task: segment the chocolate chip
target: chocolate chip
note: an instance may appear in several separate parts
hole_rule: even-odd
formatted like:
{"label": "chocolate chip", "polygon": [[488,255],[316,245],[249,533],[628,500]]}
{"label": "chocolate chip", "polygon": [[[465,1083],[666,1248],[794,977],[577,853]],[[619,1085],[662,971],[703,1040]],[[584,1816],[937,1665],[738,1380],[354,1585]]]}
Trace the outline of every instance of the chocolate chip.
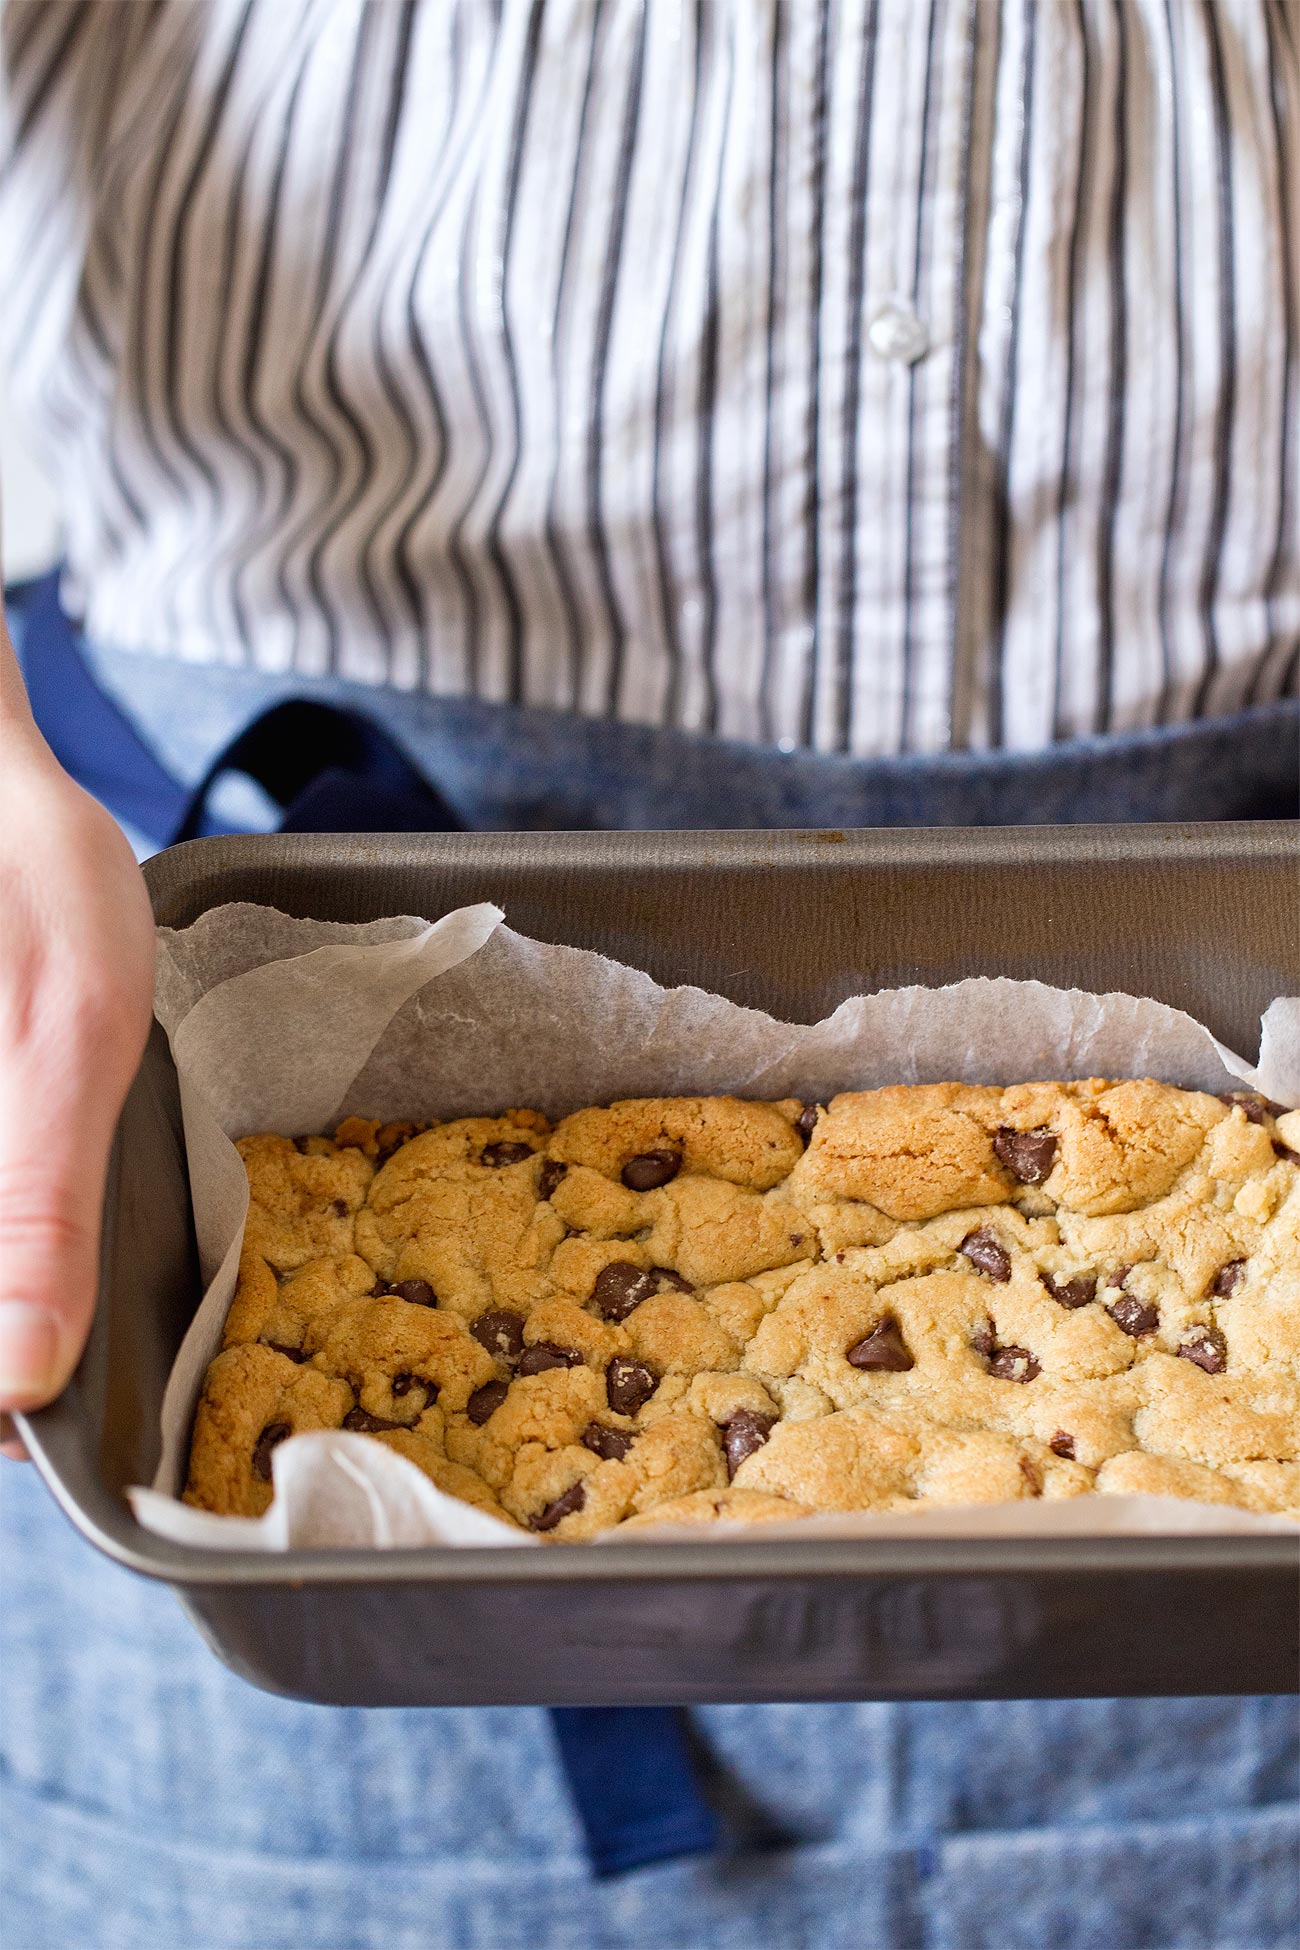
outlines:
{"label": "chocolate chip", "polygon": [[424,1279],[403,1279],[390,1287],[390,1293],[410,1304],[427,1307],[436,1307],[437,1297],[431,1284]]}
{"label": "chocolate chip", "polygon": [[648,1151],[633,1157],[623,1167],[621,1177],[623,1184],[634,1191],[643,1192],[665,1185],[677,1176],[683,1161],[680,1153],[665,1149]]}
{"label": "chocolate chip", "polygon": [[795,1127],[801,1135],[805,1148],[809,1143],[820,1114],[827,1106],[820,1103],[813,1103],[805,1106],[795,1121]]}
{"label": "chocolate chip", "polygon": [[692,1295],[695,1290],[691,1283],[674,1270],[656,1265],[650,1269],[657,1282],[658,1290],[662,1292],[665,1288]]}
{"label": "chocolate chip", "polygon": [[342,1425],[343,1429],[353,1432],[374,1433],[406,1428],[408,1424],[378,1417],[357,1405],[345,1416]]}
{"label": "chocolate chip", "polygon": [[1055,1160],[1058,1141],[1055,1133],[1046,1127],[1024,1132],[1002,1126],[993,1138],[994,1153],[1020,1183],[1039,1184],[1049,1176]]}
{"label": "chocolate chip", "polygon": [[656,1391],[659,1378],[647,1365],[628,1356],[618,1355],[611,1360],[606,1371],[606,1391],[609,1405],[615,1412],[629,1416],[634,1416]]}
{"label": "chocolate chip", "polygon": [[1075,1437],[1068,1432],[1059,1429],[1050,1437],[1048,1445],[1050,1450],[1059,1457],[1069,1460],[1076,1460]]}
{"label": "chocolate chip", "polygon": [[776,1418],[760,1414],[753,1410],[739,1409],[722,1427],[722,1442],[725,1453],[729,1480],[733,1479],[741,1464],[767,1442]]}
{"label": "chocolate chip", "polygon": [[263,1482],[272,1481],[271,1454],[275,1447],[292,1433],[291,1425],[286,1422],[276,1422],[263,1428],[254,1448],[251,1461],[252,1473]]}
{"label": "chocolate chip", "polygon": [[1300,1164],[1300,1153],[1275,1137],[1272,1142],[1275,1154],[1282,1160],[1296,1164]]}
{"label": "chocolate chip", "polygon": [[494,1379],[483,1385],[471,1394],[467,1403],[467,1415],[476,1426],[482,1426],[507,1397],[508,1385],[504,1380]]}
{"label": "chocolate chip", "polygon": [[1092,1302],[1096,1298],[1097,1280],[1095,1276],[1078,1275],[1068,1279],[1043,1272],[1041,1279],[1046,1291],[1061,1305],[1072,1310],[1077,1309]]}
{"label": "chocolate chip", "polygon": [[557,1368],[572,1368],[583,1364],[584,1357],[580,1351],[541,1340],[525,1349],[518,1362],[517,1373],[522,1376],[529,1376]]}
{"label": "chocolate chip", "polygon": [[996,1378],[1018,1383],[1029,1383],[1041,1373],[1041,1365],[1030,1351],[1020,1346],[1009,1345],[996,1348],[989,1357],[989,1373]]}
{"label": "chocolate chip", "polygon": [[976,1268],[997,1282],[1008,1282],[1011,1275],[1011,1262],[1008,1254],[992,1232],[987,1229],[979,1229],[967,1235],[962,1241],[958,1249]]}
{"label": "chocolate chip", "polygon": [[1277,1116],[1283,1114],[1285,1107],[1257,1093],[1246,1092],[1220,1093],[1218,1100],[1230,1108],[1240,1106],[1249,1122],[1256,1125],[1263,1125],[1266,1115]]}
{"label": "chocolate chip", "polygon": [[604,1318],[612,1322],[619,1322],[627,1318],[633,1310],[657,1291],[654,1275],[630,1262],[614,1261],[602,1268],[593,1287],[591,1298]]}
{"label": "chocolate chip", "polygon": [[308,1351],[301,1347],[292,1347],[285,1344],[273,1342],[266,1342],[265,1344],[274,1351],[288,1358],[297,1364],[302,1364],[310,1358]]}
{"label": "chocolate chip", "polygon": [[984,1356],[991,1355],[997,1344],[994,1323],[987,1319],[982,1325],[976,1327],[971,1337],[971,1347],[978,1353]]}
{"label": "chocolate chip", "polygon": [[1043,1478],[1037,1465],[1029,1456],[1021,1455],[1019,1459],[1019,1468],[1032,1496],[1041,1496],[1043,1492]]}
{"label": "chocolate chip", "polygon": [[344,1218],[348,1216],[349,1208],[346,1201],[342,1199],[336,1199],[332,1201],[331,1208],[334,1215],[340,1218]]}
{"label": "chocolate chip", "polygon": [[395,1376],[390,1385],[393,1396],[399,1398],[403,1397],[410,1392],[413,1387],[422,1387],[426,1392],[425,1408],[429,1407],[436,1401],[439,1391],[437,1384],[423,1377],[404,1372]]}
{"label": "chocolate chip", "polygon": [[1114,1302],[1105,1309],[1124,1332],[1135,1338],[1139,1338],[1153,1331],[1158,1326],[1159,1316],[1156,1308],[1125,1292]]}
{"label": "chocolate chip", "polygon": [[567,1516],[582,1509],[585,1503],[585,1485],[580,1479],[530,1520],[530,1527],[537,1532],[547,1532],[553,1529]]}
{"label": "chocolate chip", "polygon": [[480,1162],[487,1167],[497,1168],[521,1162],[532,1157],[533,1153],[532,1147],[523,1143],[508,1141],[499,1141],[485,1146],[480,1155]]}
{"label": "chocolate chip", "polygon": [[1218,1269],[1211,1286],[1211,1292],[1218,1297],[1229,1297],[1245,1277],[1247,1261],[1243,1258],[1228,1261]]}
{"label": "chocolate chip", "polygon": [[608,1460],[623,1460],[631,1448],[634,1438],[632,1433],[593,1421],[588,1424],[581,1437],[582,1444],[599,1457]]}
{"label": "chocolate chip", "polygon": [[1211,1328],[1200,1332],[1180,1345],[1177,1351],[1179,1356],[1189,1359],[1208,1374],[1215,1375],[1222,1373],[1227,1366],[1227,1349],[1225,1337],[1218,1329]]}
{"label": "chocolate chip", "polygon": [[915,1367],[914,1359],[904,1340],[898,1323],[892,1316],[886,1315],[871,1333],[848,1349],[846,1355],[849,1364],[863,1371],[905,1372]]}
{"label": "chocolate chip", "polygon": [[546,1159],[542,1164],[539,1176],[538,1193],[541,1200],[549,1200],[567,1173],[567,1165],[556,1160]]}
{"label": "chocolate chip", "polygon": [[524,1316],[508,1309],[492,1309],[478,1316],[471,1325],[470,1333],[488,1353],[509,1363],[517,1361],[523,1349]]}

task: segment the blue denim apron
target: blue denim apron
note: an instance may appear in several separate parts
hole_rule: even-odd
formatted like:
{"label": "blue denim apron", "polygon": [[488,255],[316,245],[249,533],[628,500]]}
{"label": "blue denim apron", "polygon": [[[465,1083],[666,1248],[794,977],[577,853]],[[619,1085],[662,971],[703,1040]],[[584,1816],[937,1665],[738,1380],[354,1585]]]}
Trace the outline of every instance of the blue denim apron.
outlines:
{"label": "blue denim apron", "polygon": [[673,829],[1018,824],[1296,817],[1300,814],[1300,701],[1292,700],[1200,723],[1063,743],[1048,751],[860,761],[532,710],[353,685],[338,679],[271,676],[107,651],[74,638],[59,612],[56,577],[20,589],[10,609],[36,710],[66,766],[152,845],[223,825],[218,779],[235,770],[251,776],[257,789],[224,796],[242,826],[250,822],[324,831],[346,810],[345,830],[538,829]]}
{"label": "blue denim apron", "polygon": [[[193,1950],[549,1950],[591,1945],[966,1950],[1293,1950],[1300,1937],[1300,1707],[1290,1698],[700,1708],[693,1713],[689,1767],[677,1721],[561,1720],[531,1709],[376,1711],[313,1708],[259,1694],[221,1668],[183,1619],[169,1594],[120,1570],[78,1539],[27,1469],[0,1470],[5,1577],[0,1619],[3,1697],[3,1944],[6,1950],[133,1950],[149,1944]],[[1289,705],[1207,728],[1074,748],[1062,760],[852,764],[480,706],[195,670],[93,652],[89,664],[117,730],[92,717],[89,743],[55,710],[54,741],[145,839],[214,819],[210,774],[257,717],[294,696],[368,720],[324,737],[309,766],[280,767],[242,746],[268,824],[313,791],[410,795],[411,825],[436,802],[437,822],[500,826],[935,823],[1295,811],[1297,716]],[[69,649],[55,615],[26,603],[16,618],[28,671]],[[155,773],[115,747],[121,712]]]}

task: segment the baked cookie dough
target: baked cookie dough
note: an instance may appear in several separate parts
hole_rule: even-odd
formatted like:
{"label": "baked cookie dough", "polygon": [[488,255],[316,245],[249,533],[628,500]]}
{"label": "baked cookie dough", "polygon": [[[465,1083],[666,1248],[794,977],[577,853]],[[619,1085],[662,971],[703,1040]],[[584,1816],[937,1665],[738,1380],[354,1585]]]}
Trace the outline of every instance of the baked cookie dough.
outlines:
{"label": "baked cookie dough", "polygon": [[237,1292],[197,1410],[186,1501],[220,1513],[258,1515],[272,1500],[272,1450],[292,1432],[333,1428],[361,1431],[403,1454],[442,1489],[552,1542],[665,1519],[697,1525],[847,1511],[1145,1491],[1300,1517],[1300,1114],[1245,1093],[1221,1098],[1142,1080],[987,1087],[951,1083],[846,1093],[825,1104],[696,1098],[638,1100],[581,1110],[555,1124],[525,1109],[414,1128],[349,1117],[331,1139],[254,1136],[240,1143],[252,1195]]}

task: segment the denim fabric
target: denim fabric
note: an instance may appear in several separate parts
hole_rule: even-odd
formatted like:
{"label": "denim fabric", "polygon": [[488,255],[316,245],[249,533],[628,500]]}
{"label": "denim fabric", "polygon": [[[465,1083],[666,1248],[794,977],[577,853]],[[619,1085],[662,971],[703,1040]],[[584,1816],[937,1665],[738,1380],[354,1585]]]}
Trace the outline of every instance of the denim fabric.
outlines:
{"label": "denim fabric", "polygon": [[1300,1937],[1299,1707],[1290,1699],[718,1707],[693,1715],[731,1838],[727,1850],[600,1881],[591,1875],[545,1713],[533,1710],[326,1710],[262,1695],[222,1669],[163,1589],[128,1575],[85,1545],[58,1514],[32,1471],[9,1466],[0,1476],[5,1578],[0,1644],[3,1669],[4,1950],[587,1950],[768,1950],[1293,1950]]}
{"label": "denim fabric", "polygon": [[[694,1713],[711,1793],[726,1817],[726,1849],[600,1881],[593,1877],[546,1715],[539,1710],[362,1711],[314,1708],[257,1693],[217,1664],[165,1590],[127,1575],[79,1540],[29,1470],[0,1470],[4,1582],[0,1642],[4,1950],[328,1950],[699,1950],[1294,1950],[1300,1934],[1300,1706],[1290,1699],[721,1707]],[[1159,733],[1047,763],[866,768],[481,707],[319,685],[310,694],[361,703],[394,727],[471,824],[490,826],[850,824],[1193,815],[1264,809],[1294,792],[1296,719],[1290,707],[1173,738]],[[178,775],[193,781],[249,716],[304,686],[133,659],[97,659],[99,669]]]}
{"label": "denim fabric", "polygon": [[[869,761],[767,748],[547,712],[395,692],[328,679],[262,676],[86,647],[91,667],[172,772],[190,785],[201,779],[213,757],[257,714],[290,696],[309,697],[367,712],[392,732],[469,827],[491,829],[663,829],[1045,824],[1297,816],[1300,811],[1300,702],[1292,701],[1193,725],[1062,744],[1044,753]],[[249,811],[247,799],[223,806]]]}

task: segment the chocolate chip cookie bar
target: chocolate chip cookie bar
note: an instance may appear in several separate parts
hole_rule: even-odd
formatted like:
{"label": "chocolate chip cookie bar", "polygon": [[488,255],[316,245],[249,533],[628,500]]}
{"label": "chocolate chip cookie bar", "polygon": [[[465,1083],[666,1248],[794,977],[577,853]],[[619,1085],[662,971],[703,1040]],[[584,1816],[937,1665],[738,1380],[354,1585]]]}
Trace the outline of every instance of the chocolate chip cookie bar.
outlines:
{"label": "chocolate chip cookie bar", "polygon": [[580,1541],[615,1526],[787,1519],[807,1514],[1143,1491],[1300,1516],[1300,1114],[1245,1093],[1220,1098],[1138,1079],[991,1087],[951,1083],[846,1093],[825,1104],[710,1098],[636,1100],[580,1110],[556,1124],[526,1109],[414,1128],[349,1117],[330,1138],[253,1136],[240,1143],[251,1199],[237,1292],[197,1410],[186,1501],[220,1513],[259,1514],[272,1499],[272,1451],[291,1432],[358,1430],[402,1454],[443,1490],[549,1541]]}

